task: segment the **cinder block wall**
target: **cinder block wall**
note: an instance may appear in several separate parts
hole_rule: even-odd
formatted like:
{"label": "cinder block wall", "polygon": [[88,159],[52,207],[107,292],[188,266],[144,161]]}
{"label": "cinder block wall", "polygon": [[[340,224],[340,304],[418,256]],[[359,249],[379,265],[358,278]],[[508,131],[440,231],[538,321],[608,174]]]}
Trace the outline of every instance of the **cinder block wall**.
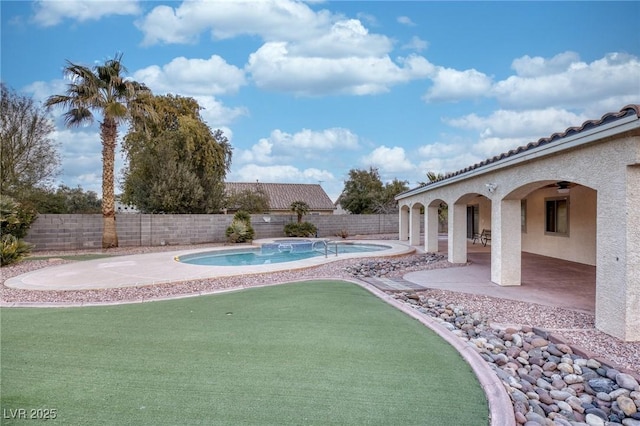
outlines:
{"label": "cinder block wall", "polygon": [[[218,243],[226,241],[225,231],[233,219],[233,215],[159,215],[137,214],[118,214],[116,220],[120,247],[199,244],[206,243]],[[39,216],[32,226],[25,240],[34,245],[34,250],[69,250],[101,248],[102,228],[102,216],[98,214],[92,215],[67,215],[45,214]],[[307,215],[303,219],[316,225],[319,237],[334,237],[344,229],[350,236],[398,232],[398,214],[386,215]],[[252,215],[252,224],[256,233],[255,239],[284,237],[283,229],[285,224],[297,220],[296,215]]]}

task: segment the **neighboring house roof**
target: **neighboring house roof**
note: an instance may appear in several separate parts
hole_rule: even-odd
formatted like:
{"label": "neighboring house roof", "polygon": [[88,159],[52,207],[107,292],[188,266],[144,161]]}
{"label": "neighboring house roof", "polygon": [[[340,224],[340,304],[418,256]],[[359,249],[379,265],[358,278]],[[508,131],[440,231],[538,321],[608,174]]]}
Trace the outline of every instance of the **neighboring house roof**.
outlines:
{"label": "neighboring house roof", "polygon": [[271,210],[283,210],[290,211],[292,203],[296,201],[303,201],[307,203],[311,211],[316,211],[321,210],[328,211],[332,211],[336,208],[330,198],[319,184],[301,184],[279,183],[245,182],[225,182],[225,188],[227,193],[234,192],[240,192],[246,190],[254,191],[258,188],[262,189],[268,197]]}
{"label": "neighboring house roof", "polygon": [[541,138],[535,141],[487,159],[468,167],[455,172],[449,173],[442,177],[419,187],[414,188],[397,195],[396,198],[402,198],[410,193],[414,193],[420,189],[442,182],[460,175],[474,171],[501,161],[539,148],[557,142],[561,140],[599,127],[622,119],[628,117],[635,116],[635,118],[640,118],[640,104],[632,104],[624,107],[618,112],[611,112],[604,114],[600,119],[585,121],[580,127],[569,127],[564,132],[554,133],[550,136],[545,138]]}

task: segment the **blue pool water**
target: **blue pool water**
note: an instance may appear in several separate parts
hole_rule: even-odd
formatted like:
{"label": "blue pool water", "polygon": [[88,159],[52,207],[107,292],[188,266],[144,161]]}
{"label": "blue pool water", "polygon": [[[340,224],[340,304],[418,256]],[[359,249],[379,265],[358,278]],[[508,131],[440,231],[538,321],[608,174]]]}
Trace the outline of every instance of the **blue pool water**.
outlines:
{"label": "blue pool water", "polygon": [[[252,248],[204,252],[178,257],[179,262],[197,265],[220,266],[234,266],[257,265],[289,262],[321,256],[325,256],[325,244],[321,241],[278,240],[273,243],[263,244],[261,248],[251,249]],[[337,248],[338,255],[348,253],[358,253],[373,252],[388,249],[389,246],[373,244],[335,243],[329,242],[327,248],[327,256],[335,257]]]}

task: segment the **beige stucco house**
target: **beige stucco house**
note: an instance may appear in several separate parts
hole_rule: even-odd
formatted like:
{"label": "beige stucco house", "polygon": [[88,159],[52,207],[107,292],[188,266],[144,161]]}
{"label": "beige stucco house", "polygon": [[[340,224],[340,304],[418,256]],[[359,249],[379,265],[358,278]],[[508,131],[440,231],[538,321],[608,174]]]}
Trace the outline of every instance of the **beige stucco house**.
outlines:
{"label": "beige stucco house", "polygon": [[444,201],[448,206],[448,261],[456,263],[467,262],[467,240],[484,229],[491,229],[491,281],[502,286],[516,286],[521,284],[521,252],[527,252],[592,265],[596,270],[596,328],[626,341],[640,341],[640,105],[629,105],[614,113],[605,114],[601,119],[588,121],[579,127],[573,127],[448,175],[441,179],[398,195],[400,222],[400,239],[420,246],[421,217],[424,217],[424,248],[428,251],[438,251],[438,204]]}

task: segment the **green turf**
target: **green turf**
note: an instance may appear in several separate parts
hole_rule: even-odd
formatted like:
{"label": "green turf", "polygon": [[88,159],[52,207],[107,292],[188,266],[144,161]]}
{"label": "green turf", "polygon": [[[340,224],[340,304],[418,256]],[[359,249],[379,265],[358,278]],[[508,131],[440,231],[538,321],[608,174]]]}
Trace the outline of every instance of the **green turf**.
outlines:
{"label": "green turf", "polygon": [[488,405],[477,379],[458,353],[431,331],[354,284],[338,281],[315,281],[254,289],[233,293],[135,305],[57,309],[3,308],[1,318],[1,404],[4,424],[25,424],[7,418],[18,409],[56,409],[58,419],[48,423],[85,425],[96,424],[142,425],[213,424],[274,425],[300,424],[333,425],[368,424],[487,425]]}

